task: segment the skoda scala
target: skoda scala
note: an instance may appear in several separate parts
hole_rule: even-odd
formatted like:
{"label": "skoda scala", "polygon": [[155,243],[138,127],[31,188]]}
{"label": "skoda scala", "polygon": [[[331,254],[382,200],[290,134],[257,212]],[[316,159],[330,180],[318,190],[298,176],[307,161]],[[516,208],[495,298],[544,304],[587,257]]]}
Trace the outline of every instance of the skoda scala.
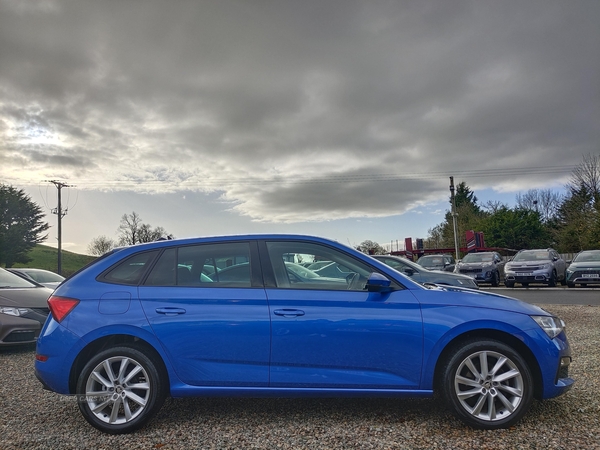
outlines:
{"label": "skoda scala", "polygon": [[[257,235],[171,240],[115,249],[61,284],[48,301],[51,313],[37,342],[35,373],[46,388],[57,393],[76,396],[81,413],[91,425],[107,433],[127,433],[144,425],[160,409],[166,397],[206,396],[303,397],[427,397],[439,392],[452,411],[469,426],[485,429],[509,427],[523,417],[534,398],[545,399],[565,393],[574,382],[568,375],[571,353],[563,321],[542,309],[511,298],[455,287],[423,286],[383,263],[342,244],[321,238],[289,235]],[[293,268],[318,261],[333,261],[346,269],[341,276],[305,276]]]}

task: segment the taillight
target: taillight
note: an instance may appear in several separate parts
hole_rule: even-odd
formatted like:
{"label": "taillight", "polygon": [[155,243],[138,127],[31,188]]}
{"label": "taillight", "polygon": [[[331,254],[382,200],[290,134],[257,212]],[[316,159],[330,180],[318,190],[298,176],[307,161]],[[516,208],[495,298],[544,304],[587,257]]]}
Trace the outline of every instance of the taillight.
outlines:
{"label": "taillight", "polygon": [[54,320],[60,323],[77,305],[79,302],[79,300],[70,298],[56,296],[52,295],[48,300],[48,304]]}

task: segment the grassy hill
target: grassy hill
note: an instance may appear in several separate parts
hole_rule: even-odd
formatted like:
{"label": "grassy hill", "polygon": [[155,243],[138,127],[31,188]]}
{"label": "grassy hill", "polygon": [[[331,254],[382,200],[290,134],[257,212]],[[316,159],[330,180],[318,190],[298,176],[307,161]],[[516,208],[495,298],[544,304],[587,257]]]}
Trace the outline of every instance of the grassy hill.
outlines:
{"label": "grassy hill", "polygon": [[[49,270],[53,272],[58,272],[58,250],[55,248],[38,244],[32,249],[28,255],[31,261],[25,264],[17,263],[13,267],[29,267]],[[62,250],[62,276],[68,276],[75,272],[96,258],[96,257],[74,253]]]}

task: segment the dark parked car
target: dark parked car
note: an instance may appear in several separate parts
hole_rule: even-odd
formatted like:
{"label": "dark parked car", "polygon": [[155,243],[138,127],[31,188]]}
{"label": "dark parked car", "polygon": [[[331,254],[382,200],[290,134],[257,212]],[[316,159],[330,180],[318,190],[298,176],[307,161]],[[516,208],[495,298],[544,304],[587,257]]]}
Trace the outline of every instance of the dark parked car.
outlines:
{"label": "dark parked car", "polygon": [[427,283],[456,286],[473,289],[479,289],[478,285],[472,278],[465,275],[457,274],[441,271],[431,271],[405,258],[388,255],[378,255],[374,257],[417,282],[422,284]]}
{"label": "dark parked car", "polygon": [[450,255],[445,255],[442,254],[438,255],[425,255],[419,258],[416,263],[425,268],[431,270],[439,270],[453,272],[455,268],[456,260]]}
{"label": "dark parked car", "polygon": [[7,270],[20,276],[27,278],[36,282],[48,288],[55,289],[65,278],[53,272],[46,270],[42,269],[30,268],[11,268]]}
{"label": "dark parked car", "polygon": [[475,279],[478,283],[489,283],[496,288],[499,284],[503,276],[505,263],[499,253],[495,252],[480,252],[478,253],[469,253],[456,265],[455,272],[469,276]]}
{"label": "dark parked car", "polygon": [[[539,307],[501,296],[455,287],[425,287],[375,259],[336,242],[315,237],[288,235],[251,235],[161,241],[113,250],[61,284],[48,301],[51,313],[37,342],[35,372],[46,388],[62,394],[76,394],[81,414],[95,427],[107,433],[127,433],[144,425],[160,408],[167,396],[340,397],[348,396],[427,397],[438,391],[459,419],[476,428],[492,429],[512,426],[525,414],[534,398],[552,398],[566,392],[574,382],[568,375],[571,353],[562,321]],[[336,262],[353,272],[345,279],[317,280],[310,277],[291,277],[286,263],[302,256]]]}
{"label": "dark parked car", "polygon": [[505,265],[505,286],[512,288],[518,282],[525,287],[532,283],[542,283],[552,287],[556,286],[557,281],[566,284],[566,261],[553,249],[549,248],[545,249],[521,250]]}
{"label": "dark parked car", "polygon": [[591,284],[600,284],[600,250],[586,250],[577,254],[568,267],[566,271],[566,280],[568,288],[573,288],[576,284],[580,284],[583,288]]}
{"label": "dark parked car", "polygon": [[26,344],[35,342],[49,313],[47,301],[52,290],[0,268],[0,346],[5,345]]}

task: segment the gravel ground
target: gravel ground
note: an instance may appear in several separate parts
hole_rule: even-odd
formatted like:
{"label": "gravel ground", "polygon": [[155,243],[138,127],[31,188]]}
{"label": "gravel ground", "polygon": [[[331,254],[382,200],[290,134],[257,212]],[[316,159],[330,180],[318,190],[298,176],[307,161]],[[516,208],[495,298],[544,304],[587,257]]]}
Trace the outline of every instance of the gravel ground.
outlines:
{"label": "gravel ground", "polygon": [[562,397],[534,403],[525,418],[516,426],[508,430],[488,431],[474,430],[464,426],[451,415],[438,400],[354,399],[168,399],[162,409],[146,428],[129,435],[112,436],[101,433],[87,424],[80,414],[75,399],[44,391],[33,375],[33,347],[0,350],[0,449],[36,449],[40,448],[83,449],[184,449],[191,448],[224,449],[252,448],[289,449],[305,448],[314,449],[358,448],[363,449],[501,449],[600,449],[600,308],[591,306],[572,306],[552,305],[545,308],[565,319],[574,357],[570,372],[576,381],[575,387]]}

